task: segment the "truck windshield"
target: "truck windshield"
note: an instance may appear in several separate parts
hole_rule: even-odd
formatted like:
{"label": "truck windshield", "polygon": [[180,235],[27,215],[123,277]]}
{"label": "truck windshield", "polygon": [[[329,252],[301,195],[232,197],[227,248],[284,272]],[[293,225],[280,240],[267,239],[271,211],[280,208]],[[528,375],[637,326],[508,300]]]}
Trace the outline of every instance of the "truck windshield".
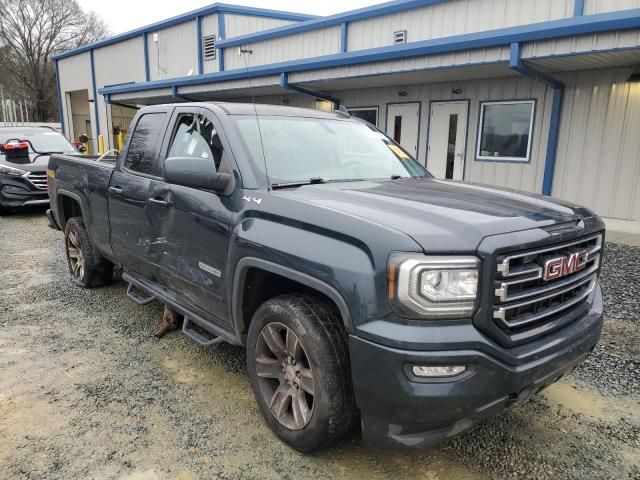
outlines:
{"label": "truck windshield", "polygon": [[9,132],[0,132],[0,144],[5,144],[8,140],[12,139],[29,140],[35,149],[39,152],[57,152],[62,153],[76,151],[71,144],[64,136],[59,133],[52,130],[44,129],[39,130],[16,130]]}
{"label": "truck windshield", "polygon": [[405,151],[391,140],[371,126],[360,122],[317,118],[261,116],[258,123],[255,117],[235,117],[240,133],[256,167],[264,173],[266,163],[268,176],[272,184],[296,183],[383,179],[424,176],[428,174],[424,168]]}

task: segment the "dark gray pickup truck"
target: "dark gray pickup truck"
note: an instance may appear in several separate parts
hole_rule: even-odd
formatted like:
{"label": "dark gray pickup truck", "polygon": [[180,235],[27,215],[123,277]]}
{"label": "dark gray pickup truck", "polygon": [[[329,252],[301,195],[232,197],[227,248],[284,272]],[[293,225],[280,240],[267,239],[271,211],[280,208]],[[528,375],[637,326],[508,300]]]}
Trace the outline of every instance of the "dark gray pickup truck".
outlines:
{"label": "dark gray pickup truck", "polygon": [[247,372],[260,409],[272,430],[291,447],[308,453],[331,445],[359,424],[366,440],[387,446],[424,447],[463,431],[481,419],[521,403],[580,364],[593,349],[601,333],[603,306],[598,278],[604,238],[604,222],[587,209],[543,197],[467,183],[437,180],[377,128],[340,112],[330,113],[276,106],[202,103],[145,107],[137,113],[120,155],[98,160],[87,156],[54,155],[49,164],[50,223],[66,233],[66,252],[73,281],[82,287],[95,287],[111,281],[114,265],[122,267],[130,298],[141,304],[156,300],[184,315],[183,332],[206,347],[222,341],[247,347]]}

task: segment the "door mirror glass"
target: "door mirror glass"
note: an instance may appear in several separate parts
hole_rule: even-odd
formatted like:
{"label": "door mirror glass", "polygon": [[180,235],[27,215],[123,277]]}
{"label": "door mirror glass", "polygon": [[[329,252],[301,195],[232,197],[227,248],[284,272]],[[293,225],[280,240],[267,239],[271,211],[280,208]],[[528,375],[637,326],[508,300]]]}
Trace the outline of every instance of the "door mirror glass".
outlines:
{"label": "door mirror glass", "polygon": [[166,159],[164,165],[164,180],[168,183],[199,189],[217,192],[226,192],[229,187],[232,183],[233,177],[230,173],[217,172],[214,164],[210,159],[194,157],[172,157]]}

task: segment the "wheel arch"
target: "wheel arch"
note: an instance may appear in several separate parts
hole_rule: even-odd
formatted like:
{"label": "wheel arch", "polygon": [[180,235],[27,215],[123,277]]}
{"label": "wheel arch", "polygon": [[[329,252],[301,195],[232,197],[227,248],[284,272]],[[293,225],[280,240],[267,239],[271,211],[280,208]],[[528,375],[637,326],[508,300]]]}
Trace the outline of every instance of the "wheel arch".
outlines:
{"label": "wheel arch", "polygon": [[[82,199],[78,194],[65,190],[58,190],[56,198],[56,211],[60,229],[64,231],[68,220],[76,216],[81,216],[86,222],[86,218],[84,209]],[[80,215],[76,215],[79,211]]]}
{"label": "wheel arch", "polygon": [[325,282],[305,273],[256,257],[244,257],[237,263],[234,275],[232,290],[231,315],[234,329],[238,337],[245,343],[247,330],[251,319],[246,317],[244,309],[245,301],[245,286],[247,282],[247,276],[250,271],[255,269],[279,276],[286,280],[303,286],[309,291],[318,293],[327,298],[334,303],[343,321],[347,333],[354,333],[353,321],[346,302],[338,290]]}

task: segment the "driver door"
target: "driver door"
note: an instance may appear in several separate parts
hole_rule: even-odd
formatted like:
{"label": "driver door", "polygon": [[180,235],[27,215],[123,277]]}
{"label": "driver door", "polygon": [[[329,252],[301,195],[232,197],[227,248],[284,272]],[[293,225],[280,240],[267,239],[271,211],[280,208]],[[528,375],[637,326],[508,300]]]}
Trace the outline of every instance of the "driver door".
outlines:
{"label": "driver door", "polygon": [[[231,198],[207,191],[168,183],[159,179],[153,180],[149,190],[149,211],[151,227],[150,257],[155,267],[155,279],[177,296],[179,301],[205,317],[222,321],[227,319],[225,286],[227,271],[227,256],[230,232]],[[171,120],[171,132],[164,146],[162,159],[173,157],[196,157],[210,159],[217,171],[232,171],[225,155],[225,146],[220,135],[220,125],[212,113],[203,109],[185,107],[176,109]]]}

